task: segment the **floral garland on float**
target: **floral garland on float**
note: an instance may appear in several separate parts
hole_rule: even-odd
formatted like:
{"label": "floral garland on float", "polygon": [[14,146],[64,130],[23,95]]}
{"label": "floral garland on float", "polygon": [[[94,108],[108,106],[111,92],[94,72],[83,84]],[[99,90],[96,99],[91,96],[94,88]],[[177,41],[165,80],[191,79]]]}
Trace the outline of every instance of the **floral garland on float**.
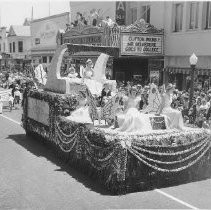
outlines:
{"label": "floral garland on float", "polygon": [[104,186],[110,191],[116,194],[120,194],[132,191],[142,190],[146,188],[148,189],[154,186],[158,186],[164,183],[180,183],[185,181],[195,180],[196,178],[210,176],[211,172],[211,167],[210,163],[211,157],[211,144],[210,140],[211,134],[207,130],[199,129],[192,129],[182,132],[175,130],[157,130],[149,134],[133,134],[116,132],[111,129],[105,129],[88,124],[76,123],[65,118],[67,108],[70,113],[77,108],[78,100],[76,95],[71,95],[59,94],[37,90],[33,91],[29,90],[26,94],[26,96],[46,101],[49,105],[49,127],[27,117],[27,100],[24,101],[24,109],[22,121],[25,130],[44,137],[45,141],[54,146],[57,155],[63,157],[71,166],[79,169],[88,175],[101,181]]}
{"label": "floral garland on float", "polygon": [[[36,133],[38,133],[43,137],[47,139],[52,139],[54,136],[54,132],[55,132],[54,128],[54,124],[56,120],[56,116],[66,116],[71,114],[71,112],[75,110],[78,104],[78,99],[77,95],[69,95],[59,94],[51,92],[46,92],[42,90],[37,90],[25,89],[24,93],[23,94],[23,108],[22,121],[22,125],[26,132],[31,131],[35,134]],[[28,107],[28,99],[29,97],[37,99],[43,101],[47,102],[49,106],[49,126],[47,126],[30,118],[27,117]]]}
{"label": "floral garland on float", "polygon": [[[195,130],[182,133],[176,130],[171,133],[170,131],[163,131],[159,133],[155,133],[150,135],[130,135],[112,134],[93,127],[89,128],[84,125],[80,125],[68,122],[64,118],[60,118],[60,122],[57,124],[56,129],[57,143],[61,150],[66,153],[74,153],[70,162],[74,163],[73,158],[83,160],[82,168],[84,167],[89,171],[95,171],[100,180],[104,177],[104,184],[109,190],[117,192],[129,191],[134,190],[132,182],[143,182],[139,189],[142,187],[143,183],[148,183],[147,179],[153,175],[160,179],[163,175],[177,177],[178,173],[183,174],[192,166],[196,166],[193,171],[199,173],[200,169],[200,165],[208,164],[210,160],[210,143],[210,133],[205,130]],[[107,177],[103,176],[108,173]],[[145,172],[140,175],[140,172]]]}

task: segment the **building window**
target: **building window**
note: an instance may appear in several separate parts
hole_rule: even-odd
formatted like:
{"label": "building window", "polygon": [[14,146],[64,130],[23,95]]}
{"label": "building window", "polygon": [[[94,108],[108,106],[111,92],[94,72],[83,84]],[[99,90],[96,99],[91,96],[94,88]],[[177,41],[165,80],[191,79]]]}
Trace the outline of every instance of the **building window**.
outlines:
{"label": "building window", "polygon": [[3,43],[3,50],[5,53],[6,48],[5,50],[5,43]]}
{"label": "building window", "polygon": [[13,52],[15,52],[15,42],[13,42]]}
{"label": "building window", "polygon": [[23,52],[23,41],[18,41],[18,52]]}
{"label": "building window", "polygon": [[190,16],[189,21],[189,29],[197,29],[198,27],[199,11],[199,2],[192,2],[190,3],[189,12]]}
{"label": "building window", "polygon": [[35,45],[40,44],[40,38],[35,38]]}
{"label": "building window", "polygon": [[203,20],[202,25],[203,25],[203,29],[211,29],[211,2],[204,2],[203,5],[203,13],[202,11],[203,16]]}
{"label": "building window", "polygon": [[10,53],[12,53],[12,43],[10,43]]}
{"label": "building window", "polygon": [[47,63],[47,56],[44,56],[42,57],[43,63]]}
{"label": "building window", "polygon": [[136,8],[134,7],[135,8],[130,8],[131,18],[131,23],[133,24],[137,19],[137,6]]}
{"label": "building window", "polygon": [[174,7],[174,14],[173,12],[174,16],[174,27],[173,31],[176,32],[182,31],[183,14],[183,4],[181,3],[177,3],[179,4],[175,4]]}
{"label": "building window", "polygon": [[1,50],[1,43],[0,45],[0,52]]}
{"label": "building window", "polygon": [[146,23],[150,23],[150,6],[148,5],[144,6],[142,6],[141,9],[141,19],[144,19]]}

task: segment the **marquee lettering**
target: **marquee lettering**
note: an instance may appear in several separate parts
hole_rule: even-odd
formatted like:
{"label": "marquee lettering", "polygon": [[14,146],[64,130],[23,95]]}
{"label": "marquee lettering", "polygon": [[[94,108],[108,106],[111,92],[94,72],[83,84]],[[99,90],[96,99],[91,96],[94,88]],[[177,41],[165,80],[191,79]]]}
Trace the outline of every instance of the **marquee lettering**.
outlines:
{"label": "marquee lettering", "polygon": [[121,53],[127,55],[139,55],[143,54],[147,55],[154,54],[158,55],[163,53],[163,46],[162,39],[161,35],[145,35],[139,34],[141,35],[133,34],[123,34],[121,37]]}
{"label": "marquee lettering", "polygon": [[101,46],[102,39],[101,41],[101,36],[87,36],[85,37],[77,37],[71,38],[66,40],[66,43],[81,44],[100,44]]}

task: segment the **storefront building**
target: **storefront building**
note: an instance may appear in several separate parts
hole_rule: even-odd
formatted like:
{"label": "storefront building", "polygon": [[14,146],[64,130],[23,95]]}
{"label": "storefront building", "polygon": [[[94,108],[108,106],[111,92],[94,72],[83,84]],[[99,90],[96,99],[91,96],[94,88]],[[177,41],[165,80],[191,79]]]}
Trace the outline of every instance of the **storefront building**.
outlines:
{"label": "storefront building", "polygon": [[0,30],[0,69],[3,70],[1,69],[8,65],[8,61],[7,61],[9,56],[8,51],[7,35],[6,27],[1,27]]}
{"label": "storefront building", "polygon": [[7,38],[7,34],[6,27],[0,27],[0,52],[3,53],[8,53],[8,47]]}
{"label": "storefront building", "polygon": [[189,58],[193,52],[198,57],[198,61],[196,66],[195,83],[195,87],[203,87],[206,80],[210,85],[211,67],[211,12],[211,2],[197,2],[165,2],[165,35],[165,71],[169,81],[176,83],[179,89],[188,89],[190,84],[190,67]]}
{"label": "storefront building", "polygon": [[31,39],[30,26],[18,25],[12,25],[9,30],[8,37],[7,35],[8,51],[11,59],[9,60],[8,61],[10,67],[14,67],[17,70],[21,70],[25,63],[30,62],[31,59],[30,54]]}
{"label": "storefront building", "polygon": [[36,64],[40,61],[41,62],[47,67],[51,61],[57,47],[57,35],[59,30],[65,30],[66,28],[66,24],[69,24],[69,11],[64,13],[34,20],[31,23],[31,36],[32,34],[31,43],[31,51],[32,61],[35,65]]}

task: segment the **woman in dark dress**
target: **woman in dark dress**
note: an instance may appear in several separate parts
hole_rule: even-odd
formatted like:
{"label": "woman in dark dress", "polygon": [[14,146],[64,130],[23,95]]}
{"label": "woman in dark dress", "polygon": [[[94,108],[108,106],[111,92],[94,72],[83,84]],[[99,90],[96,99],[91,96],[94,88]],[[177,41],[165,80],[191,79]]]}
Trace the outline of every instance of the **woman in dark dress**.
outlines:
{"label": "woman in dark dress", "polygon": [[111,97],[111,92],[109,83],[106,83],[105,82],[104,87],[101,93],[100,100],[100,106],[102,106],[106,103],[106,99],[107,101],[108,97]]}

